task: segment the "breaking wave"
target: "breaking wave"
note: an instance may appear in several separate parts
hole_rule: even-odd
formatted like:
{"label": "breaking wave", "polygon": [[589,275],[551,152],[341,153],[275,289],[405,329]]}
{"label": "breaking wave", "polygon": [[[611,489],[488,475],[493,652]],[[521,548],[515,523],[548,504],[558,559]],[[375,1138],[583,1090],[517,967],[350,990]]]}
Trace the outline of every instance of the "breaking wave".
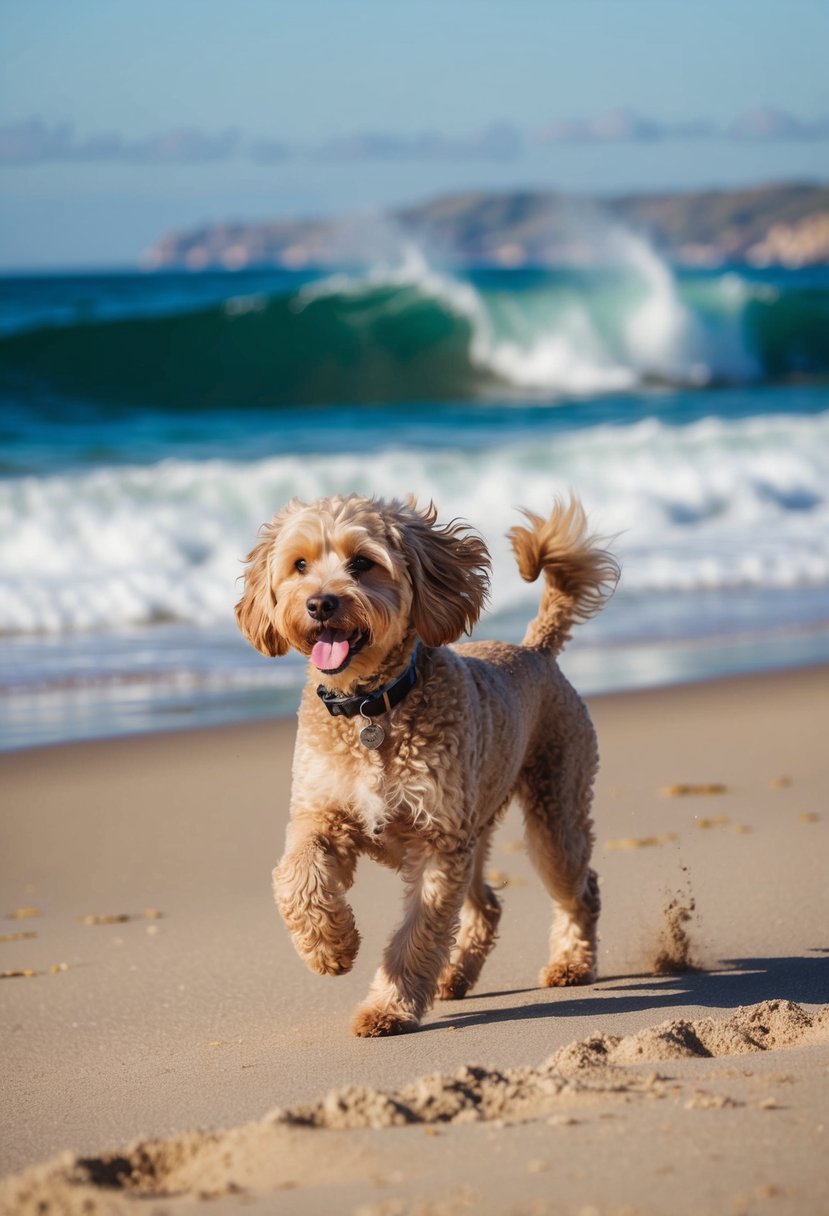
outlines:
{"label": "breaking wave", "polygon": [[87,632],[166,622],[187,622],[197,629],[231,619],[242,561],[261,522],[293,495],[309,500],[345,489],[392,498],[415,489],[423,502],[433,497],[444,519],[458,515],[471,521],[490,542],[495,564],[494,611],[534,610],[538,589],[521,582],[504,537],[519,504],[545,512],[554,494],[577,487],[597,531],[611,536],[624,565],[623,594],[745,588],[823,588],[829,587],[829,411],[813,415],[700,420],[678,428],[652,417],[630,425],[604,425],[456,448],[392,446],[319,455],[273,455],[257,460],[166,460],[146,466],[113,466],[0,480],[0,634]]}
{"label": "breaking wave", "polygon": [[412,249],[398,266],[330,276],[276,292],[258,291],[167,314],[67,319],[64,324],[42,324],[0,337],[0,392],[36,403],[45,394],[60,394],[64,409],[94,409],[112,417],[135,404],[179,412],[324,403],[390,403],[506,398],[547,400],[632,390],[652,383],[702,387],[715,383],[750,383],[829,374],[829,280],[777,273],[770,280],[748,271],[677,274],[639,237],[624,232],[617,237],[614,263],[605,270],[479,271],[462,278],[436,272]]}

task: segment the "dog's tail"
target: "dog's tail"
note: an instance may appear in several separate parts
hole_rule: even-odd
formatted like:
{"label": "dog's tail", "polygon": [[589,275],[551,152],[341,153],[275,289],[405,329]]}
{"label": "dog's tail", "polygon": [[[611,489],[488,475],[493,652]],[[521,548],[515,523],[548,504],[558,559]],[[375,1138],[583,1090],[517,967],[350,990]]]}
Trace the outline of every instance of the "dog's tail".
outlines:
{"label": "dog's tail", "polygon": [[530,623],[522,643],[526,646],[548,649],[557,654],[568,640],[572,626],[596,614],[614,591],[620,575],[620,567],[611,553],[601,547],[598,539],[588,533],[586,516],[579,499],[574,498],[568,503],[557,500],[548,519],[544,519],[526,510],[522,511],[530,526],[516,526],[508,533],[517,561],[520,574],[525,581],[534,582],[543,571],[545,583],[538,614]]}

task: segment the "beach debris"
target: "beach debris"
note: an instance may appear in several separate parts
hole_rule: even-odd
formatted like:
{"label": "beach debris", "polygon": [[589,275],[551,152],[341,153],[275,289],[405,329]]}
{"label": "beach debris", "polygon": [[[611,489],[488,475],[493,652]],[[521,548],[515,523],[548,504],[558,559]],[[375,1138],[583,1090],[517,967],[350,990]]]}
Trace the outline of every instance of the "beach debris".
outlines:
{"label": "beach debris", "polygon": [[69,965],[64,962],[49,965],[48,972],[40,972],[35,969],[28,968],[14,969],[9,969],[0,971],[0,978],[33,978],[41,975],[62,973],[69,970]]}
{"label": "beach debris", "polygon": [[820,815],[815,812],[803,812],[798,815],[798,821],[805,824],[810,824],[820,822]]}
{"label": "beach debris", "polygon": [[34,931],[19,931],[0,935],[0,942],[9,942],[34,939],[39,935]]}
{"label": "beach debris", "polygon": [[715,782],[711,783],[680,783],[672,784],[662,788],[660,792],[663,797],[709,796],[719,796],[729,793],[729,788],[723,783]]}
{"label": "beach debris", "polygon": [[695,825],[698,829],[705,830],[709,830],[718,827],[723,827],[729,825],[731,821],[728,816],[722,815],[710,817],[700,817],[695,820]]}
{"label": "beach debris", "polygon": [[486,881],[492,886],[494,890],[500,890],[505,888],[513,881],[508,874],[503,871],[496,869],[490,869],[486,875]]}
{"label": "beach debris", "polygon": [[770,783],[770,788],[774,790],[781,790],[790,788],[793,784],[793,779],[787,775],[782,775],[773,779]]}
{"label": "beach debris", "polygon": [[89,914],[79,918],[80,923],[88,925],[116,924],[139,920],[154,920],[162,918],[164,914],[155,908],[148,908],[140,913]]}
{"label": "beach debris", "polygon": [[6,919],[25,919],[38,917],[42,914],[37,907],[22,907],[6,914]]}
{"label": "beach debris", "polygon": [[712,1094],[705,1091],[697,1091],[690,1099],[684,1103],[684,1110],[702,1110],[734,1108],[745,1104],[725,1094]]}
{"label": "beach debris", "polygon": [[637,838],[632,837],[606,840],[604,847],[610,851],[627,851],[655,847],[674,842],[678,839],[677,834],[673,832],[669,832],[658,835],[653,835]]}

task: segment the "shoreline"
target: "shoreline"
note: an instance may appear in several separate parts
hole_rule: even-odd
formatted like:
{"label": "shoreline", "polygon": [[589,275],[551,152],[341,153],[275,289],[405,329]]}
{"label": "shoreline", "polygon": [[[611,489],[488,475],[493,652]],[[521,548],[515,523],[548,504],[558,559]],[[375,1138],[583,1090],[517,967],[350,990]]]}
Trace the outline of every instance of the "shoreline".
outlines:
{"label": "shoreline", "polygon": [[[333,980],[313,976],[298,961],[272,906],[268,872],[280,855],[286,818],[294,723],[283,719],[19,750],[0,756],[4,791],[3,916],[32,909],[38,914],[2,920],[1,969],[35,972],[0,984],[5,1053],[2,1174],[23,1171],[63,1150],[82,1155],[122,1147],[139,1135],[180,1140],[183,1129],[232,1127],[224,1152],[246,1140],[238,1126],[353,1084],[392,1092],[427,1074],[453,1075],[463,1065],[529,1069],[589,1035],[638,1036],[668,1020],[727,1020],[737,1008],[791,1001],[813,1019],[829,994],[825,723],[829,666],[589,697],[602,755],[594,813],[603,897],[599,981],[583,989],[536,989],[549,921],[548,902],[521,846],[521,821],[511,810],[499,830],[490,863],[506,904],[499,942],[474,993],[464,1001],[438,1003],[417,1034],[376,1043],[352,1039],[347,1028],[399,913],[398,877],[361,862],[352,897],[364,941],[353,973]],[[648,1070],[665,1076],[662,1098],[640,1100],[638,1086],[565,1094],[540,1116],[499,1128],[491,1121],[442,1128],[434,1145],[448,1155],[440,1168],[421,1127],[339,1131],[327,1151],[340,1166],[345,1210],[416,1212],[439,1185],[457,1207],[463,1186],[484,1187],[482,1212],[509,1213],[548,1195],[555,1211],[661,1209],[672,1192],[679,1212],[727,1209],[736,1195],[776,1186],[775,1213],[815,1210],[829,1200],[829,1181],[821,1170],[820,1079],[829,1065],[829,1039],[816,1036],[760,1054],[684,1059],[645,1055]],[[296,1167],[286,1212],[324,1212],[336,1184],[310,1137],[331,1132],[281,1128],[278,1145]],[[285,1178],[248,1146],[229,1168],[210,1163],[211,1213],[238,1210],[228,1182],[241,1184],[253,1210],[267,1211]],[[695,970],[674,976],[654,973],[671,906],[683,908]],[[665,1176],[620,1166],[621,1134],[626,1160],[660,1159],[672,1135]],[[146,1201],[92,1186],[98,1212]],[[179,1175],[182,1199],[164,1199],[165,1211],[192,1203],[202,1184]],[[51,1167],[50,1184],[66,1202],[72,1186]],[[379,1188],[377,1153],[389,1178]],[[433,1161],[434,1187],[423,1170]]]}
{"label": "shoreline", "polygon": [[[217,698],[215,688],[194,699],[192,689],[182,692],[175,672],[162,680],[84,681],[58,689],[14,691],[0,698],[0,756],[48,748],[166,734],[254,725],[295,719],[302,685],[269,685],[264,678],[260,684],[227,689]],[[779,637],[702,638],[694,640],[664,639],[648,646],[635,642],[603,647],[568,648],[562,669],[586,700],[713,683],[726,680],[785,674],[829,665],[829,627],[822,625],[785,632]],[[63,731],[53,738],[42,725],[43,703],[56,696],[64,700],[58,714]],[[129,688],[155,688],[155,695],[139,706],[124,699]],[[22,741],[9,741],[3,737],[4,728],[13,740],[12,729],[22,736]],[[115,690],[116,698],[109,706],[100,698]],[[89,691],[97,692],[99,699],[89,710]],[[28,728],[19,726],[21,710],[30,724]],[[81,725],[67,728],[66,722],[79,720]],[[107,719],[112,728],[101,729]]]}

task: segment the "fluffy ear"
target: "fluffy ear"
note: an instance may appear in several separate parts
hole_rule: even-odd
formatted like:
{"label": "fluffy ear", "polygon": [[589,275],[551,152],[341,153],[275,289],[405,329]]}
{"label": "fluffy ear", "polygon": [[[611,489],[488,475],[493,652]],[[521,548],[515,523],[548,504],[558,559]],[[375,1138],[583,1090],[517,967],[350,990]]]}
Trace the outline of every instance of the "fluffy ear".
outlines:
{"label": "fluffy ear", "polygon": [[244,592],[235,609],[236,619],[241,632],[252,645],[264,655],[273,657],[285,654],[289,648],[288,641],[277,631],[274,621],[276,598],[272,584],[270,570],[270,557],[278,528],[274,522],[263,526],[261,533],[262,538],[247,556]]}
{"label": "fluffy ear", "polygon": [[421,512],[413,501],[409,503],[411,509],[403,523],[403,540],[414,591],[412,614],[417,633],[427,645],[438,646],[454,641],[464,632],[469,632],[477,620],[486,600],[489,586],[490,557],[484,540],[460,521],[455,520],[444,526],[436,526],[437,510],[432,502]]}

